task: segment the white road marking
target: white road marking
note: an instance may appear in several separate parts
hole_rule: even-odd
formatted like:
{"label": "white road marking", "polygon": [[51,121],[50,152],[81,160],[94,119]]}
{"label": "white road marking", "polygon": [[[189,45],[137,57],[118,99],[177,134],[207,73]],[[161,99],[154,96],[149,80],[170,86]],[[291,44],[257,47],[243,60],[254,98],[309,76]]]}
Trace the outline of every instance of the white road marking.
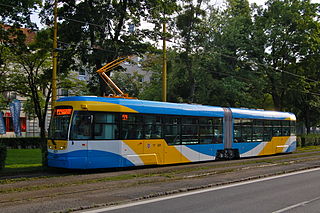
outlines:
{"label": "white road marking", "polygon": [[[86,211],[80,211],[83,213],[99,213],[114,210],[119,209],[136,206],[165,200],[177,198],[192,195],[208,192],[213,191],[229,188],[254,183],[266,181],[280,178],[285,177],[301,174],[320,170],[320,168],[313,168],[315,169],[304,170],[276,176],[269,177],[253,180],[236,183],[228,185],[221,186],[215,187],[199,190],[191,191],[189,192],[176,194],[164,197],[160,197],[158,198],[140,201],[131,203],[114,206],[107,207],[99,209]],[[291,209],[313,201],[319,199],[320,199],[320,197],[312,200],[303,202],[277,211],[273,213],[280,213],[284,211],[288,208]]]}
{"label": "white road marking", "polygon": [[272,212],[273,213],[280,213],[285,212],[292,209],[302,206],[303,206],[315,201],[320,200],[320,197],[316,197],[316,198],[310,200],[295,204],[296,205],[292,205],[282,209]]}

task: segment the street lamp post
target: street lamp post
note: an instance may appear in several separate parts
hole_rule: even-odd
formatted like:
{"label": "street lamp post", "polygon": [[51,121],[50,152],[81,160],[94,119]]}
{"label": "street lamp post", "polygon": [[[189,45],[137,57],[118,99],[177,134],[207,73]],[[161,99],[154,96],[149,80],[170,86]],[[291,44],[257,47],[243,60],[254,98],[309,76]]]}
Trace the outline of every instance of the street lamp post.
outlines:
{"label": "street lamp post", "polygon": [[166,44],[166,24],[164,20],[163,27],[163,62],[162,79],[162,101],[165,102],[167,101],[167,61]]}
{"label": "street lamp post", "polygon": [[54,24],[53,47],[53,64],[52,81],[52,98],[51,103],[52,109],[54,108],[57,97],[57,59],[58,55],[57,48],[57,1],[59,0],[55,0],[54,5]]}

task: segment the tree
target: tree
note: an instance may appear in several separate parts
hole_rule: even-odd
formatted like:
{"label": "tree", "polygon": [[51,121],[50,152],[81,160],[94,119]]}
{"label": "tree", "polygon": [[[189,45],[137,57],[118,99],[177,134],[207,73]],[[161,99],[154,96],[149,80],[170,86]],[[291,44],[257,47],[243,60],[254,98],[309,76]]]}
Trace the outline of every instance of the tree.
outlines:
{"label": "tree", "polygon": [[169,74],[171,77],[169,88],[172,87],[171,100],[177,101],[181,98],[183,102],[194,102],[198,101],[196,97],[196,89],[198,85],[198,81],[195,77],[199,76],[199,70],[197,61],[199,60],[199,55],[201,51],[201,46],[207,30],[204,23],[204,18],[206,15],[205,10],[202,8],[206,1],[199,0],[195,3],[189,0],[182,2],[182,10],[177,14],[175,25],[176,33],[176,41],[179,41],[179,45],[177,46],[175,58],[171,59],[172,68],[172,72]]}
{"label": "tree", "polygon": [[8,66],[10,60],[10,56],[9,51],[10,53],[9,47],[7,47],[2,44],[1,46],[0,44],[0,86],[0,92],[2,92],[6,91],[7,85]]}
{"label": "tree", "polygon": [[[0,12],[0,24],[2,25],[6,24],[7,25],[18,27],[22,27],[22,26],[30,28],[36,28],[36,25],[32,22],[30,18],[32,13],[32,10],[37,9],[37,7],[41,5],[41,0],[13,0],[15,1],[9,0],[3,0],[1,1]],[[1,38],[5,38],[7,37],[3,37]],[[0,29],[3,30],[3,28]]]}
{"label": "tree", "polygon": [[[168,73],[168,92],[170,101],[179,102],[194,102],[203,104],[232,106],[261,107],[265,97],[262,92],[264,85],[261,80],[262,76],[251,63],[248,62],[251,55],[250,42],[250,36],[252,24],[251,17],[251,11],[247,1],[230,1],[226,11],[222,11],[208,6],[206,1],[197,1],[197,3],[190,1],[186,1],[182,9],[178,14],[173,39],[178,42],[175,49],[169,50]],[[157,71],[154,76],[157,81],[153,81],[149,86],[155,94],[160,88],[155,86],[159,79],[160,75]],[[154,64],[151,59],[152,70],[161,69]],[[209,7],[208,13],[203,12],[206,7]],[[159,97],[155,95],[148,95],[151,97]]]}
{"label": "tree", "polygon": [[125,93],[129,94],[130,97],[139,97],[140,92],[141,93],[143,86],[142,82],[143,76],[137,72],[134,72],[131,74],[120,72],[115,72],[112,77],[117,86]]}
{"label": "tree", "polygon": [[[143,63],[142,65],[143,69],[148,71],[149,72],[151,76],[150,78],[150,82],[144,84],[143,88],[139,96],[137,96],[141,99],[157,101],[161,101],[162,99],[162,60],[163,60],[159,50],[159,53],[148,54],[146,55],[146,59]],[[169,88],[168,93],[168,94],[172,94],[171,90]],[[168,53],[168,58],[170,58],[170,50]],[[170,64],[168,64],[168,69],[170,72]],[[168,82],[171,82],[171,79],[169,79]]]}
{"label": "tree", "polygon": [[[34,111],[38,119],[41,132],[41,137],[45,139],[45,120],[50,98],[51,90],[51,86],[50,82],[51,76],[50,68],[51,64],[51,58],[50,51],[51,45],[49,37],[49,31],[43,31],[37,33],[35,41],[27,46],[27,48],[23,51],[13,48],[11,49],[12,59],[11,61],[13,69],[10,70],[9,79],[9,84],[12,91],[15,91],[22,95],[26,97],[30,97],[34,105]],[[44,97],[45,101],[42,100]]]}
{"label": "tree", "polygon": [[32,9],[36,9],[42,2],[39,0],[18,0],[14,2],[7,0],[2,0],[0,7],[0,92],[3,92],[7,90],[6,88],[7,70],[7,66],[11,59],[8,53],[11,47],[16,46],[20,46],[22,50],[25,46],[25,34],[19,29],[23,26],[31,29],[35,29],[36,25],[31,22],[30,16],[32,13]]}
{"label": "tree", "polygon": [[[59,27],[59,41],[68,49],[72,49],[74,57],[70,64],[75,64],[81,60],[82,65],[89,67],[91,78],[89,85],[91,92],[98,95],[109,94],[110,92],[106,91],[103,81],[98,76],[95,72],[105,64],[121,56],[138,55],[142,54],[148,51],[151,45],[144,40],[148,37],[155,37],[157,33],[152,33],[152,30],[142,28],[143,20],[154,21],[159,18],[164,6],[170,9],[175,7],[175,1],[158,0],[144,1],[133,1],[129,0],[111,1],[106,0],[102,1],[89,0],[81,1],[71,1],[60,1],[64,3],[59,10],[59,18],[62,22]],[[45,14],[50,11],[51,1],[46,1],[48,10],[42,11]]]}
{"label": "tree", "polygon": [[256,67],[252,65],[251,59],[255,57],[252,51],[252,29],[253,25],[251,17],[252,11],[247,0],[228,0],[226,9],[222,10],[211,7],[209,13],[204,22],[208,28],[202,48],[201,56],[196,57],[197,61],[201,60],[200,66],[203,72],[197,72],[205,79],[201,82],[202,90],[198,96],[203,98],[204,102],[214,105],[230,106],[235,107],[256,107],[261,108],[264,104],[264,96],[263,92],[264,84],[262,80],[263,76],[258,72]]}
{"label": "tree", "polygon": [[259,68],[265,72],[268,85],[268,91],[272,96],[276,109],[281,110],[289,109],[293,111],[298,115],[298,119],[305,121],[308,130],[312,124],[316,124],[315,119],[312,119],[312,114],[318,114],[319,109],[317,109],[319,97],[315,97],[319,90],[317,81],[319,80],[318,72],[319,62],[318,58],[319,54],[319,25],[318,18],[319,4],[313,4],[308,0],[280,0],[282,1],[268,0],[266,8],[255,17],[256,26],[261,31],[255,36],[265,44],[260,51],[264,53],[260,55],[260,64]]}
{"label": "tree", "polygon": [[[11,59],[8,68],[7,82],[8,86],[7,91],[14,91],[28,99],[25,108],[30,115],[35,115],[39,121],[40,133],[41,138],[43,139],[42,148],[43,153],[46,153],[47,146],[46,145],[46,131],[45,127],[47,114],[49,107],[52,89],[51,87],[52,71],[51,66],[52,60],[51,53],[52,41],[50,38],[53,32],[49,29],[37,32],[35,39],[33,42],[26,44],[24,49],[18,46],[10,48],[9,54]],[[60,88],[72,88],[73,92],[78,93],[83,90],[84,87],[80,80],[78,80],[68,74],[68,70],[60,70],[60,74],[65,80],[60,82],[58,86]],[[45,161],[45,154],[44,159]]]}

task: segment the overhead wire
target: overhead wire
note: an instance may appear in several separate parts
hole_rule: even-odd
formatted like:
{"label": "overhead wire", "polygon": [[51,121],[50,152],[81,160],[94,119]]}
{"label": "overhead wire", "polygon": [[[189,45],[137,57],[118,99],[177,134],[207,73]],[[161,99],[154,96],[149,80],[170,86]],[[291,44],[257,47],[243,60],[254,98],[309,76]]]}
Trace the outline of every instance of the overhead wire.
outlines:
{"label": "overhead wire", "polygon": [[0,6],[8,7],[15,8],[15,6],[6,4],[0,3]]}
{"label": "overhead wire", "polygon": [[[247,61],[240,61],[247,64],[263,66],[264,67],[271,69],[272,71],[285,73],[289,75],[291,75],[295,77],[302,78],[306,80],[308,80],[313,82],[317,82],[319,81],[312,79],[304,77],[306,76],[300,75],[293,73],[280,69],[275,68],[269,65],[260,63],[259,62]],[[238,61],[238,58],[233,56],[227,55],[220,52],[214,51],[211,52],[217,54],[224,56],[225,57],[226,57],[230,58],[235,59]],[[215,47],[218,48],[220,47]]]}
{"label": "overhead wire", "polygon": [[[220,74],[221,75],[233,77],[237,79],[239,79],[246,82],[252,83],[252,79],[247,78],[237,75],[233,74],[235,73],[230,73],[218,71],[212,71],[212,73]],[[320,93],[318,93],[307,91],[299,91],[306,94],[310,94],[318,96],[320,96]],[[280,89],[286,89],[286,87],[277,87]]]}
{"label": "overhead wire", "polygon": [[64,18],[64,19],[75,22],[84,24],[89,25],[91,25],[96,27],[105,28],[101,25],[100,25],[92,23],[85,21],[83,21],[75,19],[68,18]]}

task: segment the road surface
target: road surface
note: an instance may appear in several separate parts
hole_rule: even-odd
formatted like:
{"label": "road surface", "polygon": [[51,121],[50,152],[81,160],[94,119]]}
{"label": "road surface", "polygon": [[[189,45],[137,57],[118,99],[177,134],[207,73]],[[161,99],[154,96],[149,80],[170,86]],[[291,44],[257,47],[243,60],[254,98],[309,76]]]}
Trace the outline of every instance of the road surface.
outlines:
{"label": "road surface", "polygon": [[320,211],[320,168],[283,175],[277,176],[218,187],[165,197],[149,200],[96,210],[86,211],[88,213],[98,213],[102,212],[123,213],[144,213],[180,212],[187,213],[224,212],[228,213],[232,212],[241,213],[265,213],[279,213],[286,212],[295,213],[302,212],[315,213]]}

